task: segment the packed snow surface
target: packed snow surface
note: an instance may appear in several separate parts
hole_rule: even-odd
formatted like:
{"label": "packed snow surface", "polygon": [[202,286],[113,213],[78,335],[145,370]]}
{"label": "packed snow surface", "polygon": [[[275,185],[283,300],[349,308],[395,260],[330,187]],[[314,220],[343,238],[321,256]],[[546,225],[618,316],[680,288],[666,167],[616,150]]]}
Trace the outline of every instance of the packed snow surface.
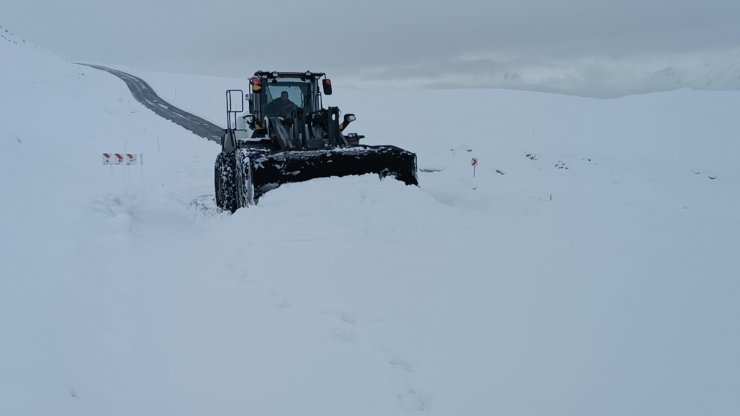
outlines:
{"label": "packed snow surface", "polygon": [[[0,40],[0,184],[4,195],[0,210],[0,414],[5,415],[484,415],[731,415],[740,412],[739,242],[740,93],[679,91],[606,100],[500,90],[353,90],[338,85],[326,102],[359,116],[352,129],[367,135],[367,144],[393,144],[418,153],[420,187],[370,176],[326,179],[287,185],[265,195],[259,205],[230,214],[218,211],[212,198],[213,163],[220,148],[147,111],[132,98],[124,83],[109,74],[69,63],[40,49]],[[245,88],[245,80],[139,73],[172,104],[223,125],[224,87]],[[102,152],[143,153],[144,165],[102,166]],[[472,157],[479,161],[473,178]]]}

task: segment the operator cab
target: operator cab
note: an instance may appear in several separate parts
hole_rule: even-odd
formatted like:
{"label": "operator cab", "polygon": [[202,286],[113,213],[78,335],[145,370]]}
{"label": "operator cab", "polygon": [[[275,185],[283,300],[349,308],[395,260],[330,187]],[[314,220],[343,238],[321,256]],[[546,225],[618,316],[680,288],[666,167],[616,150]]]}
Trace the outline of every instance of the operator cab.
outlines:
{"label": "operator cab", "polygon": [[[325,73],[314,73],[310,71],[302,72],[277,72],[257,71],[250,80],[250,92],[247,98],[249,105],[249,113],[253,115],[256,123],[254,127],[257,132],[265,123],[265,117],[288,117],[292,111],[301,111],[300,116],[306,116],[322,109],[321,92],[320,84],[323,88],[324,94],[331,95],[331,83],[325,77]],[[287,93],[287,101],[284,94]]]}
{"label": "operator cab", "polygon": [[[246,146],[270,145],[272,150],[315,149],[322,149],[334,146],[357,146],[362,136],[353,133],[343,134],[344,129],[355,119],[354,114],[346,114],[340,121],[340,111],[338,107],[323,108],[322,96],[332,94],[332,83],[324,74],[309,71],[301,72],[278,72],[256,71],[249,81],[249,92],[245,95],[239,90],[227,90],[227,127],[223,147],[228,149]],[[238,91],[248,102],[248,112],[243,115],[243,106],[235,103],[234,97]]]}
{"label": "operator cab", "polygon": [[307,82],[281,81],[277,81],[268,83],[264,91],[266,105],[264,109],[264,115],[268,117],[287,117],[292,112],[298,109],[302,109],[306,113],[314,112],[311,98],[311,84]]}

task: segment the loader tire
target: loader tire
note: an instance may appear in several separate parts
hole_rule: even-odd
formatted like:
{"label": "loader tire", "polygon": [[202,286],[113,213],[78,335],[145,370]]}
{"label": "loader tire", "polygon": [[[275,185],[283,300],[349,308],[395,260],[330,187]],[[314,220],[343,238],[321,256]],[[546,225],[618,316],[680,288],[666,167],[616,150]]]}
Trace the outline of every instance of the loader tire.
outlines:
{"label": "loader tire", "polygon": [[221,152],[216,159],[214,176],[215,180],[215,193],[216,205],[223,210],[228,211],[232,213],[236,211],[237,207],[236,194],[236,165],[235,154],[232,152]]}
{"label": "loader tire", "polygon": [[236,199],[235,203],[237,208],[240,208],[255,204],[258,197],[255,193],[253,182],[252,167],[251,158],[252,154],[249,150],[239,149],[235,157],[235,168],[236,172],[235,177],[235,191]]}

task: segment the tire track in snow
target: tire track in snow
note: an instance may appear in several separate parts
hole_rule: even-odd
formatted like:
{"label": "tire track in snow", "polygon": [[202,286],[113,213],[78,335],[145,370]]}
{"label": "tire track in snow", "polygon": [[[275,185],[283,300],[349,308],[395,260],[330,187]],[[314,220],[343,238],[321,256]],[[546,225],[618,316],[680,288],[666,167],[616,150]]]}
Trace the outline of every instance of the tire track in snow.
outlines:
{"label": "tire track in snow", "polygon": [[179,125],[197,135],[220,144],[223,133],[222,128],[210,122],[170,104],[159,97],[149,85],[142,79],[122,71],[98,65],[79,63],[79,64],[110,73],[124,81],[136,100],[149,109],[158,115]]}

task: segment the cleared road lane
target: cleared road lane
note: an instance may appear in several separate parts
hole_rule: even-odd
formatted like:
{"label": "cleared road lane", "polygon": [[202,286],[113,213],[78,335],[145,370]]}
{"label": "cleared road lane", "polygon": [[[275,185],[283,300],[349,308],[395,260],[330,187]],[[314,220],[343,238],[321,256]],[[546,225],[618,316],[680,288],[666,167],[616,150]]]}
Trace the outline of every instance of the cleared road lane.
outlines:
{"label": "cleared road lane", "polygon": [[135,99],[152,111],[160,116],[177,124],[197,135],[220,144],[223,133],[222,128],[210,122],[170,104],[159,97],[149,85],[141,79],[125,72],[99,65],[87,64],[79,64],[107,72],[123,80],[130,90]]}

